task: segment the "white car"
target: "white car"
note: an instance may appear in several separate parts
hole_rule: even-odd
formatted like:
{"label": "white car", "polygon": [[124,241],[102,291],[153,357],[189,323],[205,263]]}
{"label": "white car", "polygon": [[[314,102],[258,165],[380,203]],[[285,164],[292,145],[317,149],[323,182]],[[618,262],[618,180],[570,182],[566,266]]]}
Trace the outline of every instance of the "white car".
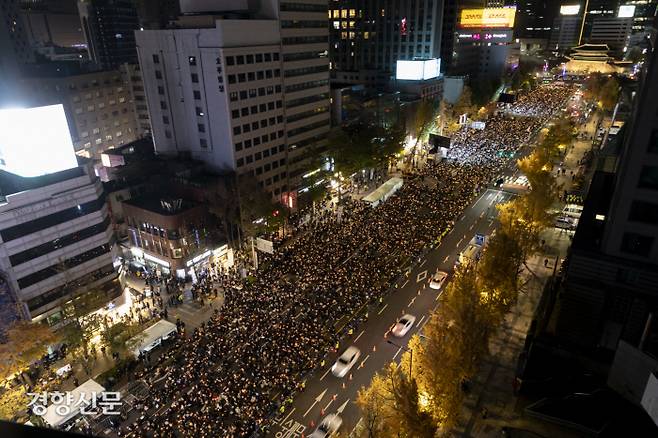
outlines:
{"label": "white car", "polygon": [[399,319],[391,331],[394,336],[399,337],[404,337],[414,325],[416,319],[414,315],[406,314]]}
{"label": "white car", "polygon": [[331,369],[333,375],[340,378],[344,377],[349,371],[360,357],[360,350],[354,346],[350,346],[344,351],[334,364]]}
{"label": "white car", "polygon": [[342,424],[342,418],[335,414],[328,414],[322,421],[311,435],[309,435],[309,438],[324,438],[328,437],[337,432]]}
{"label": "white car", "polygon": [[445,282],[449,274],[443,271],[437,271],[437,272],[432,278],[430,282],[430,288],[440,290]]}

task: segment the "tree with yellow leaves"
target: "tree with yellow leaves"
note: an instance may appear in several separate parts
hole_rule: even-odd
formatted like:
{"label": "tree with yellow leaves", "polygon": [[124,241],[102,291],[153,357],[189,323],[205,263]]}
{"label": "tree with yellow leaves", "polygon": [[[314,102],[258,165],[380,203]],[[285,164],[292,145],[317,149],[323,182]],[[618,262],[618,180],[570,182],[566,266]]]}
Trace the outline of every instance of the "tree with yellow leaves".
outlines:
{"label": "tree with yellow leaves", "polygon": [[31,363],[41,358],[47,351],[48,346],[58,342],[58,338],[49,327],[43,324],[34,324],[24,321],[17,321],[6,330],[4,338],[4,342],[0,343],[0,377],[4,380],[30,366]]}

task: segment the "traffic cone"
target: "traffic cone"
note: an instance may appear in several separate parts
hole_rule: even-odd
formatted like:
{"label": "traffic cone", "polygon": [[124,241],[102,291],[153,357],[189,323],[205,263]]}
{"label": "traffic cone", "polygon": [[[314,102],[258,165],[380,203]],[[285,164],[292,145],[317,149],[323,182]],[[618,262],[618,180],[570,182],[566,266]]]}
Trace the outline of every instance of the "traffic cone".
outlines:
{"label": "traffic cone", "polygon": [[342,389],[346,389],[346,387],[345,382],[342,382]]}
{"label": "traffic cone", "polygon": [[325,414],[324,408],[322,408],[320,414],[321,412],[321,416],[324,416]]}
{"label": "traffic cone", "polygon": [[349,380],[351,381],[353,378],[353,376],[351,372],[349,375]]}
{"label": "traffic cone", "polygon": [[376,345],[373,345],[373,352],[376,352]]}

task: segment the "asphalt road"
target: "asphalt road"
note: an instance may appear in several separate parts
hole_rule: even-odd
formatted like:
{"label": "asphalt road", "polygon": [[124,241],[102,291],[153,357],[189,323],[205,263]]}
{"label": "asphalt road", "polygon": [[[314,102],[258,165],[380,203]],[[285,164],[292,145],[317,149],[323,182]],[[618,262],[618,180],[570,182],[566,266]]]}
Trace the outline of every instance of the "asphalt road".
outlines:
{"label": "asphalt road", "polygon": [[[359,388],[368,385],[373,375],[394,360],[399,362],[403,349],[388,343],[384,335],[400,316],[407,313],[416,316],[416,324],[404,338],[388,338],[399,345],[406,346],[412,335],[422,330],[431,312],[438,307],[437,301],[440,292],[429,288],[429,279],[438,269],[451,273],[459,253],[476,233],[490,234],[494,227],[495,204],[509,200],[513,194],[489,188],[469,206],[462,217],[456,220],[453,230],[444,237],[440,245],[426,255],[388,297],[352,335],[342,340],[338,352],[329,353],[324,360],[324,366],[318,368],[314,374],[307,379],[305,389],[297,394],[291,406],[273,422],[273,426],[267,436],[278,438],[298,438],[309,435],[324,416],[331,413],[339,413],[343,420],[342,431],[352,431],[360,420],[360,412],[355,402]],[[329,370],[338,356],[350,345],[354,345],[361,350],[361,356],[348,375],[342,379],[334,376]]]}

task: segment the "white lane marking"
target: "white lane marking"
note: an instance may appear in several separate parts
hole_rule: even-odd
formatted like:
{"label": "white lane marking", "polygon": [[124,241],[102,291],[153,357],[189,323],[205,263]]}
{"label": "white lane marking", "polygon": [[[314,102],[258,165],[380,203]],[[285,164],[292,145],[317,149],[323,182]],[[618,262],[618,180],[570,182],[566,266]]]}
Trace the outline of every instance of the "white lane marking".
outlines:
{"label": "white lane marking", "polygon": [[445,263],[450,259],[450,255],[448,255],[448,257],[447,255],[443,261],[443,263]]}
{"label": "white lane marking", "polygon": [[408,307],[408,308],[412,306],[415,301],[416,297],[414,297],[409,303],[407,307]]}
{"label": "white lane marking", "polygon": [[429,323],[429,319],[427,320],[422,324],[420,325],[419,330],[419,331],[423,331],[422,330],[425,324],[426,325],[428,321]]}
{"label": "white lane marking", "polygon": [[326,393],[327,391],[327,389],[326,389],[315,398],[313,403],[303,415],[304,418],[313,408],[318,403],[319,403]]}
{"label": "white lane marking", "polygon": [[297,408],[293,408],[289,413],[281,422],[281,423],[285,422],[296,409]]}
{"label": "white lane marking", "polygon": [[368,354],[360,364],[358,368],[362,368],[369,357],[370,355]]}
{"label": "white lane marking", "polygon": [[354,428],[353,427],[352,431],[351,431],[349,436],[353,436],[356,429],[360,426],[363,421],[363,417],[361,417]]}
{"label": "white lane marking", "polygon": [[388,302],[378,313],[378,315],[382,315],[381,314],[388,306]]}
{"label": "white lane marking", "polygon": [[470,228],[469,226],[469,231],[473,229],[475,225],[475,223],[474,223],[472,224],[471,224]]}
{"label": "white lane marking", "polygon": [[418,283],[426,279],[428,271],[426,270],[417,275],[417,283]]}
{"label": "white lane marking", "polygon": [[336,410],[337,414],[342,414],[344,410],[347,406],[348,402],[349,404],[350,399],[349,398]]}
{"label": "white lane marking", "polygon": [[400,347],[397,351],[393,357],[392,361],[393,359],[394,361],[400,352],[401,352],[402,348]]}
{"label": "white lane marking", "polygon": [[477,205],[484,196],[485,194],[489,192],[487,189],[487,192],[483,193],[473,205],[473,207],[477,206]]}
{"label": "white lane marking", "polygon": [[428,260],[423,260],[423,262],[418,266],[421,267],[427,262],[427,261]]}
{"label": "white lane marking", "polygon": [[403,283],[404,284],[400,287],[403,288],[408,284],[409,280],[408,279]]}
{"label": "white lane marking", "polygon": [[335,396],[337,396],[337,394],[333,397],[332,397],[325,407],[322,409],[326,412],[330,405],[333,403]]}
{"label": "white lane marking", "polygon": [[483,218],[484,214],[485,216],[485,211],[482,211],[479,217],[480,219]]}
{"label": "white lane marking", "polygon": [[419,325],[422,324],[423,321],[426,317],[426,315],[423,315],[419,322]]}
{"label": "white lane marking", "polygon": [[464,238],[460,239],[456,245],[457,249],[458,248],[463,240],[463,239]]}
{"label": "white lane marking", "polygon": [[354,342],[357,342],[360,337],[365,333],[365,330],[364,330],[355,338]]}
{"label": "white lane marking", "polygon": [[322,381],[330,371],[332,369],[330,368],[328,369],[327,370],[322,376],[321,375],[320,381]]}

